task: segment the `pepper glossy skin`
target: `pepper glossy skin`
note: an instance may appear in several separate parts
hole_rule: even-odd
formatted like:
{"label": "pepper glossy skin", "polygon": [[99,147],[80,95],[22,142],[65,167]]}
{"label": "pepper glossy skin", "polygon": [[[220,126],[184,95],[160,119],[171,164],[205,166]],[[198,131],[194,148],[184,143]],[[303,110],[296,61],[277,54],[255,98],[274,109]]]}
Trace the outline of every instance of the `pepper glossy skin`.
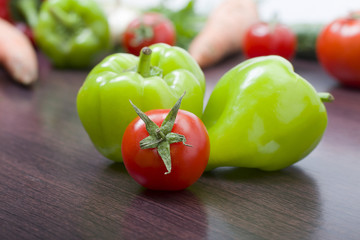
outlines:
{"label": "pepper glossy skin", "polygon": [[40,48],[50,59],[54,66],[61,68],[85,68],[93,66],[102,59],[109,49],[110,45],[110,33],[107,20],[99,5],[93,0],[52,0],[43,2],[40,11],[38,21],[34,31],[36,43]]}
{"label": "pepper glossy skin", "polygon": [[[321,98],[312,86],[304,79],[294,72],[292,65],[286,60],[278,56],[268,56],[250,59],[233,68],[220,79],[211,95],[202,119],[209,132],[211,149],[208,170],[221,166],[230,166],[256,168],[269,171],[282,169],[304,158],[315,148],[320,141],[327,125],[327,113]],[[325,95],[328,99],[332,95]]]}
{"label": "pepper glossy skin", "polygon": [[205,91],[205,80],[203,72],[193,58],[183,49],[163,44],[156,44],[149,47],[152,49],[151,58],[148,58],[151,66],[158,71],[150,71],[150,75],[144,76],[138,72],[139,66],[139,57],[124,53],[113,54],[107,57],[90,72],[79,92],[77,98],[77,108],[80,119],[91,140],[100,153],[106,157],[114,161],[122,161],[121,150],[122,137],[126,128],[133,119],[137,116],[130,103],[129,100],[144,111],[155,109],[170,109],[186,90],[186,94],[182,101],[181,109],[189,111],[201,118],[203,107],[203,99]]}

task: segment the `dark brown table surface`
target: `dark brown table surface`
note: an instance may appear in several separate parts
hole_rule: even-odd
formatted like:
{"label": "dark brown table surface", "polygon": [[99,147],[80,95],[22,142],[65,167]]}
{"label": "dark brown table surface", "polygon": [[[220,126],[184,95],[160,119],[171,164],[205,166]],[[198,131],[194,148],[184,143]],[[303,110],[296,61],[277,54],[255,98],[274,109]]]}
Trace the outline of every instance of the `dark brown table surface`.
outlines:
{"label": "dark brown table surface", "polygon": [[[129,176],[122,164],[115,164],[101,156],[92,145],[78,118],[75,105],[77,93],[88,71],[55,70],[42,66],[40,80],[31,90],[11,82],[4,70],[0,70],[0,239],[198,239],[360,239],[360,91],[341,87],[314,61],[294,60],[295,70],[310,81],[318,91],[329,91],[336,97],[335,102],[326,104],[329,118],[328,128],[320,144],[309,156],[292,166],[278,172],[265,172],[251,169],[223,168],[204,174],[191,188],[178,192],[156,192],[143,189]],[[208,86],[206,100],[216,82],[222,74],[241,61],[243,57],[233,57],[205,71]]]}

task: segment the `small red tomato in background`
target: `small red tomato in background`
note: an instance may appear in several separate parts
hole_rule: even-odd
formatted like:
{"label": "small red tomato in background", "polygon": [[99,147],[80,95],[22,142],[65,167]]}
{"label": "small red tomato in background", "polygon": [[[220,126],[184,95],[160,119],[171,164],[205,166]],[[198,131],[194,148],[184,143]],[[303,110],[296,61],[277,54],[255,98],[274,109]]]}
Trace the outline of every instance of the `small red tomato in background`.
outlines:
{"label": "small red tomato in background", "polygon": [[[210,145],[207,131],[201,120],[195,114],[182,110],[178,110],[177,116],[172,128],[171,133],[183,135],[186,139],[186,143],[181,142],[170,143],[171,171],[165,165],[164,160],[160,157],[159,150],[155,148],[150,148],[144,149],[140,148],[140,141],[150,136],[143,120],[138,117],[132,121],[126,129],[123,136],[122,147],[122,154],[124,163],[127,170],[134,180],[144,187],[155,190],[165,190],[174,191],[184,189],[196,182],[200,177],[204,171],[207,165],[210,151]],[[156,125],[160,127],[170,110],[149,110],[146,114]]]}
{"label": "small red tomato in background", "polygon": [[169,19],[162,15],[158,13],[145,13],[145,14],[134,20],[129,24],[123,35],[123,44],[127,52],[138,56],[142,48],[157,43],[165,43],[174,46],[176,38],[176,33],[173,24]]}
{"label": "small red tomato in background", "polygon": [[327,72],[335,78],[342,84],[354,87],[360,87],[360,12],[349,14],[349,17],[339,18],[328,24],[320,33],[317,40],[316,50],[318,59]]}
{"label": "small red tomato in background", "polygon": [[11,16],[8,5],[9,0],[0,0],[0,18],[2,18],[10,22],[11,22]]}
{"label": "small red tomato in background", "polygon": [[251,58],[261,56],[274,55],[278,55],[283,57],[289,60],[294,56],[296,48],[297,42],[295,33],[288,27],[282,24],[278,23],[270,23],[261,22],[251,25],[245,34],[244,39],[243,52],[247,58]]}

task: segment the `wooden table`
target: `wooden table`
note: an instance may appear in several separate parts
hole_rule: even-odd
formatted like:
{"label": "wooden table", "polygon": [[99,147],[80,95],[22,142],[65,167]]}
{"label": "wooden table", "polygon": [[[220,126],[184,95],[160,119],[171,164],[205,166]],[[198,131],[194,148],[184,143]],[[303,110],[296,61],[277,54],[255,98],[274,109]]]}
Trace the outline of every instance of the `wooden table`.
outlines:
{"label": "wooden table", "polygon": [[[92,145],[78,118],[75,105],[77,92],[87,74],[86,71],[60,71],[42,67],[40,81],[30,90],[11,82],[4,70],[0,70],[0,239],[173,239],[347,239],[360,239],[360,91],[340,87],[314,61],[294,60],[295,70],[306,78],[320,91],[330,91],[337,101],[326,105],[329,118],[328,128],[319,146],[306,158],[293,166],[277,172],[265,172],[251,169],[223,168],[205,174],[192,186],[186,190],[178,192],[157,192],[145,190],[132,180],[122,164],[115,164],[101,156]],[[205,71],[208,83],[207,100],[211,90],[222,74],[241,61],[242,57],[233,57]]]}

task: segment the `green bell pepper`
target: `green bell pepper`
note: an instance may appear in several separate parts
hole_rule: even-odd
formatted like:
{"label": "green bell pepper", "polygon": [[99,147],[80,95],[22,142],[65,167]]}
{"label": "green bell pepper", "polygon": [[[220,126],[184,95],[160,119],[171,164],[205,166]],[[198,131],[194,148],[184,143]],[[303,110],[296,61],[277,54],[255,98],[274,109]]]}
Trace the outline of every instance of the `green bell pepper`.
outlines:
{"label": "green bell pepper", "polygon": [[327,125],[327,115],[325,107],[322,101],[330,101],[332,97],[329,93],[317,93],[313,87],[304,79],[294,72],[292,65],[286,59],[276,56],[266,56],[247,60],[233,68],[222,77],[214,88],[204,112],[203,121],[208,130],[211,148],[208,170],[221,166],[230,166],[256,168],[269,171],[282,169],[304,158],[315,148],[321,139]]}
{"label": "green bell pepper", "polygon": [[203,101],[205,90],[205,80],[203,72],[193,58],[184,49],[163,44],[155,44],[148,48],[144,48],[139,57],[124,53],[119,53],[108,56],[91,71],[87,77],[77,96],[77,107],[80,120],[97,150],[106,157],[114,161],[122,161],[121,148],[122,136],[129,123],[137,116],[128,100],[130,100],[137,106],[145,111],[156,109],[171,108],[186,90],[186,94],[183,99],[181,108],[201,117],[203,109]]}
{"label": "green bell pepper", "polygon": [[84,68],[92,66],[100,61],[110,49],[110,33],[107,18],[95,0],[52,0],[43,2],[41,7],[37,24],[34,31],[36,43],[40,48],[50,59],[54,66],[61,68]]}

